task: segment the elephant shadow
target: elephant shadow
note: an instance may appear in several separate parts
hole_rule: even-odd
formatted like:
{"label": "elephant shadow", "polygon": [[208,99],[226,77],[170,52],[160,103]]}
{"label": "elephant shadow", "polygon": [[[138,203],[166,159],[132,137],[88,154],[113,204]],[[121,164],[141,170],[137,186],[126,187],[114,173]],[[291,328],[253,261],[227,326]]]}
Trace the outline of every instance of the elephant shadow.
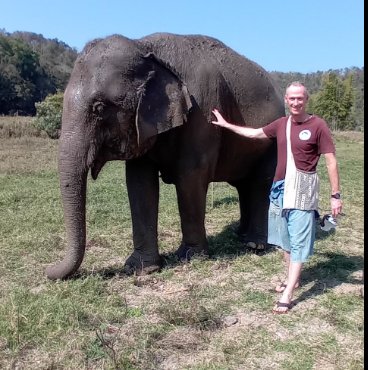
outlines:
{"label": "elephant shadow", "polygon": [[238,203],[238,197],[234,196],[226,196],[228,197],[224,197],[213,202],[213,207],[215,208],[224,205],[230,205],[236,203]]}
{"label": "elephant shadow", "polygon": [[[198,258],[204,258],[214,260],[221,258],[227,258],[232,259],[247,253],[252,253],[261,256],[274,251],[275,246],[267,245],[261,250],[256,250],[245,246],[245,244],[237,233],[238,222],[235,222],[225,227],[221,232],[213,236],[208,236],[209,250],[209,256],[204,256],[200,255],[192,257],[193,259]],[[115,276],[119,276],[123,277],[129,275],[125,273],[122,267],[115,266],[94,270],[92,274],[101,276],[104,279],[110,279]],[[179,260],[174,252],[162,253],[163,263],[163,268],[172,269],[184,263]],[[70,279],[77,279],[85,277],[91,274],[91,272],[86,270],[81,269],[81,270],[74,274]],[[232,202],[232,199],[228,199],[224,201]]]}
{"label": "elephant shadow", "polygon": [[[302,281],[302,286],[315,282],[308,290],[302,292],[294,302],[296,304],[307,299],[324,293],[327,289],[331,289],[343,283],[355,284],[359,285],[363,283],[362,279],[350,277],[353,273],[364,269],[364,261],[362,256],[351,256],[330,252],[323,252],[316,251],[315,255],[319,256],[323,260],[314,265],[306,265],[303,270]],[[244,254],[251,253],[261,256],[274,252],[278,247],[268,244],[264,250],[255,250],[247,248],[236,231],[238,226],[238,221],[228,225],[219,234],[208,236],[209,248],[209,255],[205,257],[206,259],[215,260],[223,258],[230,259],[234,259]],[[96,270],[92,273],[98,275],[105,279],[110,279],[117,276],[124,277],[128,276],[121,267],[115,266]],[[172,269],[184,263],[179,260],[174,252],[162,253],[164,263],[163,268],[168,269]],[[336,232],[333,229],[327,232],[317,228],[316,233],[316,240],[322,240],[328,238]],[[73,276],[73,278],[82,278],[90,274],[90,271],[84,271],[82,270]],[[197,256],[193,258],[204,258],[203,256]]]}
{"label": "elephant shadow", "polygon": [[[275,246],[270,245],[266,245],[264,249],[261,250],[247,247],[241,237],[237,232],[239,224],[238,222],[233,222],[225,227],[222,231],[217,234],[212,236],[208,236],[209,250],[209,255],[204,257],[200,255],[192,258],[204,258],[214,260],[225,258],[232,259],[244,254],[251,253],[260,256],[273,252],[275,250]],[[179,261],[174,252],[169,252],[162,255],[165,261],[165,268],[174,268],[184,262]],[[230,196],[221,202],[232,202],[232,198]]]}

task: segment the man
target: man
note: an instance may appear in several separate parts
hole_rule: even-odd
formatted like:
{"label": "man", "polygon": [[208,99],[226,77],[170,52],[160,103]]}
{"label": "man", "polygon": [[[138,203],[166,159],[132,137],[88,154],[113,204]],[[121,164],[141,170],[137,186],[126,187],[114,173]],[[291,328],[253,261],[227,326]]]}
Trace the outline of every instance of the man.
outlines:
{"label": "man", "polygon": [[339,172],[335,154],[335,149],[330,131],[325,121],[319,117],[306,113],[306,106],[308,99],[308,93],[304,85],[299,82],[293,82],[287,87],[284,99],[290,113],[289,117],[282,117],[261,128],[255,128],[239,126],[227,122],[216,108],[213,113],[217,119],[213,124],[226,128],[238,134],[249,138],[260,139],[277,139],[277,148],[278,160],[273,184],[271,189],[268,230],[268,243],[280,246],[283,250],[287,273],[287,280],[276,287],[276,291],[282,294],[272,311],[277,314],[288,312],[292,306],[292,300],[294,291],[299,285],[303,263],[313,254],[313,248],[315,237],[315,214],[317,210],[319,185],[316,170],[320,154],[324,154],[331,188],[331,213],[334,218],[342,211],[342,203],[340,197]]}

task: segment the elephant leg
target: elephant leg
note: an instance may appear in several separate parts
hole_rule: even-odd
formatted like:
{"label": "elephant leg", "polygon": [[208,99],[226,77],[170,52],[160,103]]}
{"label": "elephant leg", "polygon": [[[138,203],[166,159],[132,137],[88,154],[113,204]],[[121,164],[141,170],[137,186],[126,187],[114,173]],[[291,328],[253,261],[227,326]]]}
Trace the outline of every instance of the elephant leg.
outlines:
{"label": "elephant leg", "polygon": [[162,259],[159,254],[158,250],[157,233],[159,190],[159,185],[158,172],[156,167],[142,158],[131,160],[126,162],[126,178],[132,221],[134,250],[130,257],[126,260],[124,268],[126,273],[132,273],[143,274],[153,272],[159,270],[162,266]]}
{"label": "elephant leg", "polygon": [[187,175],[185,177],[185,181],[179,181],[176,187],[181,224],[182,236],[182,242],[176,253],[176,254],[180,260],[189,260],[193,255],[198,254],[208,255],[208,245],[205,228],[205,217],[206,197],[208,184],[199,179],[202,176]]}
{"label": "elephant leg", "polygon": [[240,216],[240,224],[237,232],[241,239],[246,243],[254,243],[253,247],[257,249],[264,249],[264,247],[267,242],[268,220],[269,196],[269,191],[272,184],[266,179],[254,179],[247,181],[243,181],[239,184],[235,185],[239,194]]}

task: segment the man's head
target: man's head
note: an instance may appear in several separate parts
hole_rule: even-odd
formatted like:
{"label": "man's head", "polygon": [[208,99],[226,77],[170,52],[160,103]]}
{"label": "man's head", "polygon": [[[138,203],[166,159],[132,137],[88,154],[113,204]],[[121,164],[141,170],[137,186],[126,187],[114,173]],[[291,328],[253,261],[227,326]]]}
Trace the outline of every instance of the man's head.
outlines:
{"label": "man's head", "polygon": [[285,95],[284,99],[289,109],[290,114],[293,116],[303,118],[304,114],[305,115],[308,98],[308,92],[305,86],[301,82],[295,81],[287,86]]}

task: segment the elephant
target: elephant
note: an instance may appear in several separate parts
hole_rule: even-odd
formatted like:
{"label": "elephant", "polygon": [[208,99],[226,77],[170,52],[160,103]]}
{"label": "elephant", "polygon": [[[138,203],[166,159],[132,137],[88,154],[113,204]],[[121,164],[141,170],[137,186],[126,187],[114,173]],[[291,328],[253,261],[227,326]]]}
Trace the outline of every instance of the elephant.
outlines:
{"label": "elephant", "polygon": [[46,274],[49,279],[63,279],[75,274],[84,259],[86,243],[86,189],[88,172],[95,181],[106,161],[125,160],[126,182],[132,222],[133,253],[126,259],[123,269],[126,273],[146,274],[162,269],[164,260],[158,249],[158,211],[160,178],[164,183],[175,185],[181,226],[182,240],[175,253],[179,261],[188,260],[197,254],[210,255],[205,226],[206,196],[210,182],[226,182],[237,189],[239,198],[240,220],[237,232],[245,242],[265,243],[267,239],[267,215],[269,203],[269,193],[276,165],[276,147],[272,140],[248,139],[212,124],[212,111],[215,107],[232,123],[254,127],[261,127],[285,114],[283,99],[274,81],[264,69],[215,38],[203,35],[179,35],[168,33],[155,33],[138,39],[132,39],[116,34],[88,42],[77,57],[64,93],[61,132],[58,145],[58,170],[67,243],[65,255],[61,261],[47,267]]}

